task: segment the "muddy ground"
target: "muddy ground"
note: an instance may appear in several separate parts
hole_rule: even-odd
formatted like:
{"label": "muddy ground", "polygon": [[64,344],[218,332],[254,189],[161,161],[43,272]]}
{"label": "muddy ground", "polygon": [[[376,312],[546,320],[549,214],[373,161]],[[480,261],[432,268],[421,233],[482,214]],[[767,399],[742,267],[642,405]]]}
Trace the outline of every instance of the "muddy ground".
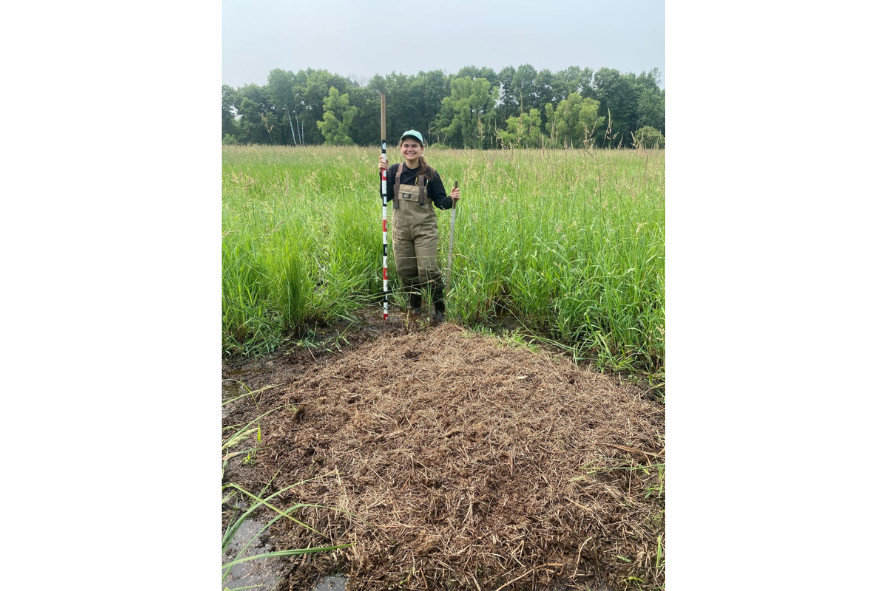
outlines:
{"label": "muddy ground", "polygon": [[[278,589],[308,589],[325,574],[345,573],[349,590],[390,589],[470,589],[486,591],[533,589],[658,589],[664,586],[664,407],[646,386],[579,366],[553,352],[503,344],[499,338],[475,334],[452,323],[434,324],[393,311],[386,324],[372,311],[348,328],[326,328],[325,346],[290,347],[269,359],[225,361],[222,388],[227,398],[253,392],[223,406],[223,441],[260,414],[261,442],[254,435],[224,452],[231,454],[258,446],[258,451],[227,457],[222,484],[234,483],[255,494],[268,495],[299,482],[273,501],[280,510],[305,503],[291,514],[308,528],[281,518],[261,540],[275,550],[351,544],[342,550],[275,559],[282,577]],[[241,511],[234,498],[222,506],[224,524]]]}

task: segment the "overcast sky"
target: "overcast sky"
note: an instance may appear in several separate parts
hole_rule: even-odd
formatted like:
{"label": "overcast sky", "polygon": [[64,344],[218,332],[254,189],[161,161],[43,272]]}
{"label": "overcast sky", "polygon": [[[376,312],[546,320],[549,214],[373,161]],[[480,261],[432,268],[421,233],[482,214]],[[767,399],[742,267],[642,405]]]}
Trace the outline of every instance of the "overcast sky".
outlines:
{"label": "overcast sky", "polygon": [[665,82],[665,0],[550,0],[546,2],[519,0],[448,0],[444,2],[395,3],[360,0],[319,0],[312,2],[276,0],[222,0],[222,83],[237,87],[250,83],[265,84],[270,70],[278,68],[294,72],[308,68],[325,69],[365,84],[374,75],[394,72],[408,74],[439,69],[452,75],[465,66],[489,67],[498,72],[504,67],[525,64],[555,72],[573,65],[596,69],[607,67],[638,74],[658,67],[663,87]]}

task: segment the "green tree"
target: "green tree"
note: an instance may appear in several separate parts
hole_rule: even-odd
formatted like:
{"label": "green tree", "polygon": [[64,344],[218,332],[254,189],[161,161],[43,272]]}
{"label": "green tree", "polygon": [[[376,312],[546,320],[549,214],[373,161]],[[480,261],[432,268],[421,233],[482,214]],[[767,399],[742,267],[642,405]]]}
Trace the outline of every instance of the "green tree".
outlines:
{"label": "green tree", "polygon": [[[268,92],[275,110],[284,128],[283,139],[284,144],[298,143],[296,132],[296,125],[298,121],[297,112],[293,121],[293,111],[297,103],[294,93],[295,83],[295,75],[290,71],[285,71],[281,69],[273,69],[268,76]],[[288,136],[284,131],[289,131]]]}
{"label": "green tree", "polygon": [[440,114],[449,124],[441,128],[448,144],[468,148],[482,148],[487,145],[491,145],[494,137],[494,129],[492,125],[493,108],[496,104],[498,89],[494,87],[484,78],[472,79],[468,76],[453,79],[451,83],[451,95],[444,98]]}
{"label": "green tree", "polygon": [[533,66],[524,63],[517,68],[512,78],[512,91],[516,105],[520,106],[518,110],[527,110],[534,106],[542,110],[544,106],[538,106],[533,103],[534,97],[534,86],[537,73]]}
{"label": "green tree", "polygon": [[[435,120],[441,109],[442,101],[450,92],[450,77],[439,70],[429,72],[421,71],[414,76],[393,73],[383,77],[379,75],[373,76],[367,88],[379,94],[386,93],[386,115],[389,139],[393,141],[399,138],[399,134],[408,129],[415,129],[423,133],[427,142],[436,135],[439,142],[439,128],[435,127]],[[376,101],[375,130],[374,138],[378,136],[378,105]]]}
{"label": "green tree", "polygon": [[551,102],[546,105],[547,120],[546,127],[553,144],[574,147],[581,146],[590,141],[596,128],[602,124],[603,118],[598,116],[599,102],[590,98],[583,98],[579,93],[573,92],[555,108]]}
{"label": "green tree", "polygon": [[665,139],[660,131],[650,126],[645,126],[640,128],[634,136],[634,148],[665,148]]}
{"label": "green tree", "polygon": [[474,66],[465,66],[453,77],[456,78],[468,77],[474,80],[480,78],[487,80],[493,87],[499,87],[499,81],[498,76],[495,71],[490,68],[486,67],[479,68]]}
{"label": "green tree", "polygon": [[648,73],[642,73],[637,77],[638,111],[638,127],[650,126],[665,133],[665,92],[659,86],[660,76],[659,69],[655,68]]}
{"label": "green tree", "polygon": [[[387,138],[393,142],[399,138],[399,134],[408,129],[413,128],[416,110],[411,85],[411,78],[403,74],[392,73],[384,77],[377,75],[370,81],[369,88],[386,95],[386,116],[387,130],[391,137]],[[379,115],[376,115],[376,123]]]}
{"label": "green tree", "polygon": [[282,128],[272,107],[267,87],[254,84],[248,84],[239,89],[235,107],[238,127],[240,132],[238,138],[240,143],[251,144],[278,144],[283,142],[280,133]]}
{"label": "green tree", "polygon": [[320,144],[325,142],[325,138],[316,124],[323,119],[324,111],[324,102],[328,96],[330,88],[334,86],[339,92],[347,92],[356,86],[353,82],[341,76],[332,74],[325,70],[315,70],[310,68],[296,73],[293,94],[296,104],[293,110],[293,117],[298,116],[301,129],[303,133],[304,144]]}
{"label": "green tree", "polygon": [[517,71],[511,66],[507,66],[500,71],[498,75],[499,83],[499,101],[495,108],[495,119],[499,127],[505,128],[507,124],[507,120],[520,114],[520,103],[514,91],[514,77]]}
{"label": "green tree", "polygon": [[222,138],[230,136],[229,143],[237,143],[239,134],[239,127],[236,121],[237,112],[236,107],[238,100],[238,92],[232,87],[228,85],[222,85]]}
{"label": "green tree", "polygon": [[553,92],[553,98],[555,102],[565,100],[571,93],[578,93],[585,98],[589,97],[592,88],[593,70],[589,68],[580,68],[577,66],[570,66],[564,70],[556,72],[553,76],[553,80],[551,85]]}
{"label": "green tree", "polygon": [[323,120],[316,123],[325,140],[324,144],[341,145],[350,145],[354,142],[348,134],[351,123],[357,112],[357,108],[349,105],[349,94],[341,94],[334,86],[329,89],[328,95],[323,101]]}
{"label": "green tree", "polygon": [[592,96],[600,102],[600,112],[607,117],[606,125],[601,127],[602,131],[597,134],[599,140],[606,145],[614,147],[625,143],[630,144],[631,134],[639,128],[638,121],[638,109],[636,75],[630,74],[623,75],[617,70],[609,68],[602,68],[594,74]]}
{"label": "green tree", "polygon": [[507,118],[506,129],[502,129],[498,130],[497,135],[500,143],[503,148],[537,148],[542,146],[543,137],[540,112],[536,109],[532,109],[527,113],[522,113],[517,116]]}
{"label": "green tree", "polygon": [[554,77],[550,70],[546,69],[542,69],[537,74],[533,85],[532,100],[530,106],[539,109],[542,115],[543,122],[545,122],[545,115],[544,111],[546,103],[554,103],[556,105],[555,95],[553,86],[554,82]]}
{"label": "green tree", "polygon": [[380,138],[379,116],[380,110],[380,95],[367,87],[355,86],[348,91],[350,105],[356,109],[355,114],[350,125],[348,134],[356,145],[372,145],[377,144]]}
{"label": "green tree", "polygon": [[281,108],[285,105],[294,105],[295,99],[293,92],[296,76],[290,71],[285,71],[281,69],[273,69],[268,76],[268,91],[272,101],[276,106]]}
{"label": "green tree", "polygon": [[441,69],[428,72],[420,71],[412,83],[413,96],[416,103],[415,121],[409,127],[423,132],[428,131],[427,141],[431,136],[432,122],[440,111],[443,99],[450,94],[450,82],[451,76],[444,74]]}

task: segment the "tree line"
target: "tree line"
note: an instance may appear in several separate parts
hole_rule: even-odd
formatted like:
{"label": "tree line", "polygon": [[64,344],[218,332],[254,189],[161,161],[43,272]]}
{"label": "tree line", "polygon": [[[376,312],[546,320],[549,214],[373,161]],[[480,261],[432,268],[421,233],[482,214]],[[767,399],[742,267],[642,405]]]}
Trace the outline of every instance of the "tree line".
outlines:
{"label": "tree line", "polygon": [[509,66],[497,72],[489,68],[467,67],[452,75],[437,70],[410,75],[400,74],[376,75],[365,85],[325,70],[307,69],[294,73],[280,69],[271,70],[266,85],[248,84],[238,88],[222,85],[222,140],[228,144],[316,145],[378,145],[380,138],[380,94],[385,93],[389,143],[394,144],[403,130],[416,128],[428,142],[459,148],[487,149],[545,147],[664,147],[665,123],[665,92],[661,88],[658,68],[637,75],[603,67],[596,71],[573,66],[554,73],[525,64],[516,68]]}

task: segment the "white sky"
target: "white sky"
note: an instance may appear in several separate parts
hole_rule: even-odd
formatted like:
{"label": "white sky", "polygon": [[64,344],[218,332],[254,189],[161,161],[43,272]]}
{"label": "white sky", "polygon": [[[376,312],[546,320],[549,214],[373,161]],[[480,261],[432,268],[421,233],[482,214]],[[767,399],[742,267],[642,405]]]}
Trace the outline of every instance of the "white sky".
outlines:
{"label": "white sky", "polygon": [[270,70],[278,68],[295,72],[306,68],[325,69],[365,84],[373,75],[395,73],[411,74],[438,69],[454,74],[464,66],[490,67],[497,72],[504,67],[525,64],[555,72],[573,65],[596,69],[607,67],[638,74],[658,67],[664,87],[665,59],[665,4],[663,0],[622,1],[614,0],[549,0],[545,2],[521,0],[456,0],[404,4],[351,0],[296,2],[281,0],[222,0],[222,83],[237,87],[248,83],[265,84]]}

